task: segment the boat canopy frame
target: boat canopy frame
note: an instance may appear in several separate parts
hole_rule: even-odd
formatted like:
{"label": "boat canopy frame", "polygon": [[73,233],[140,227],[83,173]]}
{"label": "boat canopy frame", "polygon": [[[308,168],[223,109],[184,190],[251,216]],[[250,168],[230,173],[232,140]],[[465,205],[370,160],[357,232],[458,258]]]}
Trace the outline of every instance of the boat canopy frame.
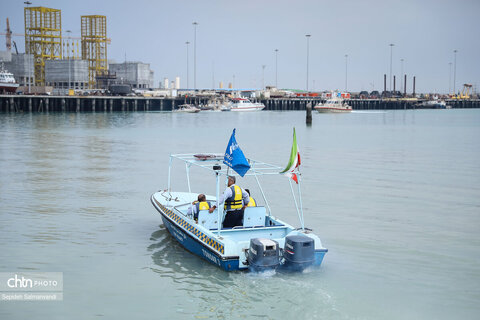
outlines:
{"label": "boat canopy frame", "polygon": [[[229,166],[223,164],[224,154],[216,153],[208,153],[196,154],[191,153],[187,154],[171,154],[169,161],[167,189],[171,193],[171,171],[174,159],[178,160],[185,163],[185,167],[187,178],[188,191],[192,194],[190,180],[190,168],[193,166],[207,170],[215,174],[216,178],[216,195],[218,218],[218,224],[217,233],[220,237],[221,227],[223,219],[223,206],[220,206],[218,202],[220,197],[220,180],[221,176],[225,176],[225,184],[227,184],[227,177],[238,175],[231,171]],[[280,172],[284,169],[279,166],[256,160],[250,158],[246,158],[251,167],[244,176],[252,176],[254,177],[261,192],[262,196],[267,208],[268,216],[271,216],[271,209],[260,182],[257,176],[274,175],[284,175]],[[298,191],[299,203],[297,203],[292,183],[292,179],[288,179],[296,208],[302,229],[304,230],[303,207],[301,198],[300,179],[298,179]]]}

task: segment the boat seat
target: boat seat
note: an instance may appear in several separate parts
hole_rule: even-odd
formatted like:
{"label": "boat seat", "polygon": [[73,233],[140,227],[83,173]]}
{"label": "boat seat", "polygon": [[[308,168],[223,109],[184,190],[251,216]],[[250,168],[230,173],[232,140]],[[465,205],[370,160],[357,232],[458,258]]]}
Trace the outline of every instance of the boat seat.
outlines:
{"label": "boat seat", "polygon": [[198,219],[198,223],[207,229],[211,229],[218,228],[218,215],[216,209],[212,214],[211,212],[210,214],[208,210],[200,210],[199,212]]}
{"label": "boat seat", "polygon": [[266,211],[265,207],[261,206],[257,206],[259,207],[246,207],[244,213],[243,226],[246,227],[255,227],[260,226],[265,227],[265,221]]}

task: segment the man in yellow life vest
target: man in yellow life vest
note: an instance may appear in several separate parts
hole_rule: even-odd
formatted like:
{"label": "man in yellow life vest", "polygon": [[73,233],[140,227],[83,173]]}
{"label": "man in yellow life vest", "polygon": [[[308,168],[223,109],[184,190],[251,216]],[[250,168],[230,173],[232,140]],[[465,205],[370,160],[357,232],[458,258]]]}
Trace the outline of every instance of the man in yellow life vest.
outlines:
{"label": "man in yellow life vest", "polygon": [[[223,194],[218,201],[219,205],[224,204],[224,209],[226,212],[225,218],[223,222],[223,228],[230,228],[243,225],[244,209],[248,205],[249,201],[249,196],[247,192],[235,184],[236,180],[234,176],[228,176],[228,186],[225,190]],[[210,208],[209,212],[212,213],[216,207],[216,204]]]}
{"label": "man in yellow life vest", "polygon": [[246,193],[247,192],[249,196],[249,201],[247,207],[254,207],[258,206],[256,204],[256,202],[254,198],[250,196],[250,191],[249,189],[245,189]]}
{"label": "man in yellow life vest", "polygon": [[208,210],[212,207],[210,201],[206,201],[206,196],[203,194],[199,194],[197,200],[198,198],[198,201],[194,201],[187,211],[187,215],[191,216],[192,214],[196,222],[197,220],[198,222],[198,217],[200,209],[201,210]]}

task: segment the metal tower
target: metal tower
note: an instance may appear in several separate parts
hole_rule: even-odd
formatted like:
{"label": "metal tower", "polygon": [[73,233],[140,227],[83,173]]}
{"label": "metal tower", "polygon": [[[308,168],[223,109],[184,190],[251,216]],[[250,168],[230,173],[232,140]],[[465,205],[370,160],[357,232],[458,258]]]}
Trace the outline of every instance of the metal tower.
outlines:
{"label": "metal tower", "polygon": [[25,31],[25,42],[26,54],[34,54],[34,72],[36,85],[45,85],[45,60],[50,59],[62,59],[62,55],[61,14],[61,10],[42,7],[24,7]]}
{"label": "metal tower", "polygon": [[89,70],[89,87],[94,88],[96,84],[96,75],[100,76],[106,74],[108,69],[107,60],[107,47],[106,24],[106,16],[96,15],[89,15],[87,16],[81,16],[81,35],[82,57],[83,60],[88,60]]}

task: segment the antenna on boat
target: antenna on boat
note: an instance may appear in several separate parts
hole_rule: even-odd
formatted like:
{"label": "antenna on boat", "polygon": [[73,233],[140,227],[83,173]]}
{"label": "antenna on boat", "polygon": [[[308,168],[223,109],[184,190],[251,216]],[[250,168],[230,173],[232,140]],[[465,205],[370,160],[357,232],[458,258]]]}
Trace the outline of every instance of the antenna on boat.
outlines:
{"label": "antenna on boat", "polygon": [[221,167],[219,164],[215,164],[213,167],[216,177],[216,197],[217,217],[217,233],[220,238],[221,226],[222,222],[221,218],[223,215],[223,207],[219,205],[220,191],[220,175]]}

